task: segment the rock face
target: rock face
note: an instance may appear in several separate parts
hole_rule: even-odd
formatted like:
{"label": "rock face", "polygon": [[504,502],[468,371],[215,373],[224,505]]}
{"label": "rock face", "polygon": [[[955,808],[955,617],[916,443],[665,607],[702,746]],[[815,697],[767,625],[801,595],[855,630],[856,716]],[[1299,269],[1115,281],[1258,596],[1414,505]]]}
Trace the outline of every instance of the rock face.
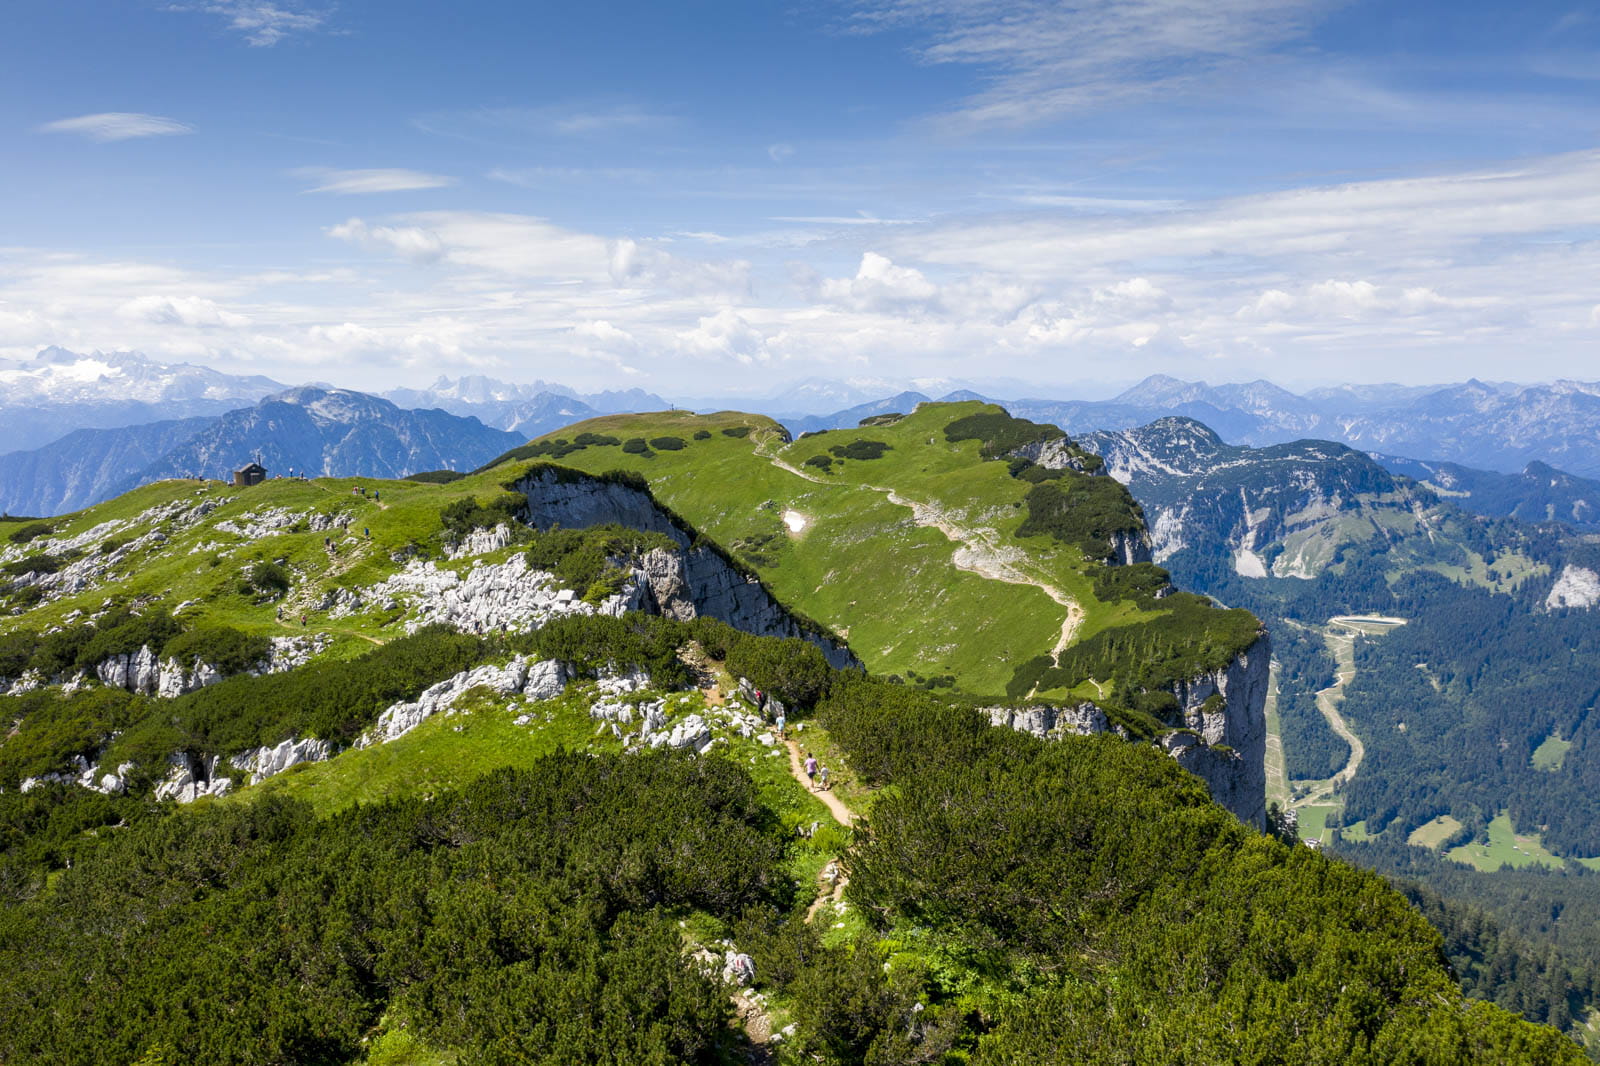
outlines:
{"label": "rock face", "polygon": [[1004,707],[981,708],[994,726],[1012,728],[1044,739],[1066,735],[1092,735],[1114,731],[1125,736],[1125,731],[1111,724],[1103,711],[1090,701],[1070,707],[1054,707],[1047,705],[1031,705],[1018,708]]}
{"label": "rock face", "polygon": [[[141,646],[137,651],[111,656],[96,665],[95,672],[101,683],[142,695],[172,698],[209,686],[223,680],[224,676],[216,666],[198,657],[184,664],[173,658],[160,661],[148,646]],[[273,637],[269,657],[248,671],[254,674],[283,672],[303,665],[328,642],[325,636],[309,637]]]}
{"label": "rock face", "polygon": [[657,504],[647,492],[629,485],[590,477],[560,476],[549,470],[536,470],[513,487],[528,499],[527,520],[536,527],[586,528],[610,522],[667,536],[680,546],[677,552],[654,550],[641,559],[637,567],[639,606],[677,619],[711,616],[744,631],[763,636],[802,637],[815,643],[835,668],[860,666],[849,649],[824,635],[802,628],[756,578],[742,573],[712,547],[694,543],[694,537]]}
{"label": "rock face", "polygon": [[504,548],[511,543],[511,529],[503,523],[492,529],[474,529],[452,548],[448,551],[448,557],[454,559],[486,554]]}
{"label": "rock face", "polygon": [[1176,690],[1188,732],[1169,734],[1162,742],[1183,767],[1205,780],[1215,800],[1253,828],[1265,827],[1265,773],[1266,727],[1265,704],[1268,691],[1271,644],[1265,634],[1224,669],[1183,682]]}
{"label": "rock face", "polygon": [[229,761],[237,768],[250,774],[250,784],[255,784],[300,763],[325,761],[332,756],[332,746],[329,741],[313,738],[285,740],[274,747],[263,747],[231,757]]}
{"label": "rock face", "polygon": [[1572,608],[1590,608],[1600,602],[1600,573],[1584,567],[1569,564],[1563,568],[1545,601],[1547,609]]}
{"label": "rock face", "polygon": [[218,777],[216,772],[221,760],[218,756],[196,757],[180,752],[170,756],[171,769],[167,777],[155,787],[154,798],[159,801],[170,798],[179,803],[189,803],[204,796],[222,796],[232,788],[232,782],[227,776]]}
{"label": "rock face", "polygon": [[[1215,801],[1236,815],[1244,823],[1260,830],[1265,824],[1265,768],[1266,728],[1265,705],[1269,681],[1270,641],[1265,634],[1223,669],[1194,678],[1175,686],[1183,725],[1162,736],[1159,744],[1185,768],[1205,781]],[[1071,707],[1030,706],[982,708],[994,726],[1013,728],[1043,738],[1125,731],[1111,723],[1100,707],[1088,702]]]}
{"label": "rock face", "polygon": [[413,614],[406,624],[408,633],[434,623],[471,633],[534,631],[554,618],[570,614],[619,614],[626,609],[630,593],[621,594],[597,606],[582,601],[573,590],[559,588],[550,574],[530,569],[523,554],[518,554],[500,564],[476,565],[464,575],[440,568],[433,563],[411,560],[403,571],[349,598],[348,603],[329,613],[338,618],[370,605],[389,610],[402,603],[413,607]]}
{"label": "rock face", "polygon": [[385,710],[374,725],[355,744],[359,749],[398,739],[435,714],[451,712],[459,698],[474,688],[485,687],[501,695],[520,693],[534,700],[549,699],[560,693],[574,672],[566,664],[554,661],[531,662],[526,656],[517,656],[503,666],[485,665],[457,674],[426,689],[415,701],[398,703]]}

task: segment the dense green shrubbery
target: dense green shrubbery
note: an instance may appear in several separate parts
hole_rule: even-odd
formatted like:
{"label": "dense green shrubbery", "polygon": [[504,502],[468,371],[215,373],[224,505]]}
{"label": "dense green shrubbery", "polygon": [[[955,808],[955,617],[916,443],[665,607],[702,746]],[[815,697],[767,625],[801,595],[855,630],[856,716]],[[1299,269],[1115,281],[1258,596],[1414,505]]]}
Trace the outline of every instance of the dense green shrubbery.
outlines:
{"label": "dense green shrubbery", "polygon": [[535,459],[559,459],[588,447],[613,446],[620,443],[617,438],[607,435],[585,432],[576,435],[571,441],[563,438],[534,442],[509,450],[472,472],[479,473],[507,462]]}
{"label": "dense green shrubbery", "polygon": [[199,627],[170,638],[160,650],[161,657],[173,659],[186,666],[197,660],[209,663],[225,676],[240,673],[256,667],[270,657],[272,649],[271,639],[263,635],[245,633],[231,627],[211,625]]}
{"label": "dense green shrubbery", "polygon": [[72,757],[78,754],[91,761],[108,736],[116,731],[128,728],[144,716],[149,702],[116,688],[96,686],[65,695],[55,689],[41,689],[18,696],[0,696],[0,712],[11,734],[0,745],[0,790],[14,791],[24,779],[72,769]]}
{"label": "dense green shrubbery", "polygon": [[1142,608],[1150,609],[1157,606],[1159,597],[1172,591],[1170,574],[1164,569],[1151,563],[1134,563],[1129,565],[1100,567],[1094,575],[1094,595],[1105,604],[1129,599]]}
{"label": "dense green shrubbery", "polygon": [[849,897],[871,923],[933,964],[925,1044],[938,1040],[938,1019],[950,1009],[975,1010],[991,1018],[971,1055],[974,1063],[1258,1062],[1556,1063],[1582,1061],[1578,1049],[1553,1030],[1536,1029],[1497,1009],[1466,1003],[1441,962],[1438,936],[1381,878],[1251,832],[1208,801],[1204,787],[1156,750],[1104,736],[1043,743],[920,693],[863,680],[836,684],[822,718],[858,773],[894,787],[881,793],[849,856]]}
{"label": "dense green shrubbery", "polygon": [[407,475],[404,480],[421,483],[434,484],[449,484],[466,476],[464,473],[447,469],[436,470],[419,472]]}
{"label": "dense green shrubbery", "polygon": [[649,446],[659,451],[678,451],[686,447],[686,443],[682,438],[674,436],[663,436],[650,439]]}
{"label": "dense green shrubbery", "polygon": [[457,794],[354,809],[320,821],[303,805],[271,798],[134,824],[79,857],[48,894],[0,913],[0,1059],[12,1063],[127,1064],[160,1047],[187,1061],[226,1064],[357,1061],[380,1020],[460,1053],[462,1063],[661,1063],[722,1061],[733,1040],[726,994],[686,959],[671,908],[694,908],[731,921],[752,905],[787,906],[792,887],[777,864],[782,846],[748,776],[731,762],[656,754],[622,757],[560,754],[523,771],[493,772]]}
{"label": "dense green shrubbery", "polygon": [[819,454],[807,458],[801,466],[814,468],[818,469],[825,473],[830,471],[833,465],[834,461],[830,456],[823,454]]}
{"label": "dense green shrubbery", "polygon": [[19,577],[31,573],[44,575],[57,573],[64,567],[79,557],[82,553],[73,553],[58,555],[47,553],[42,553],[0,565],[0,573],[15,577]]}
{"label": "dense green shrubbery", "polygon": [[952,443],[972,439],[981,441],[980,454],[987,459],[996,459],[1028,444],[1039,443],[1066,437],[1064,431],[1054,426],[1039,424],[1001,412],[979,413],[954,420],[945,427],[945,438]]}
{"label": "dense green shrubbery", "polygon": [[702,430],[694,431],[693,438],[695,440],[707,440],[712,438],[712,434],[707,430]]}
{"label": "dense green shrubbery", "polygon": [[11,543],[18,544],[25,544],[54,532],[54,526],[48,522],[40,521],[30,523],[12,531],[8,538]]}
{"label": "dense green shrubbery", "polygon": [[[1037,684],[1040,689],[1071,688],[1090,679],[1113,682],[1104,704],[1146,712],[1158,718],[1177,708],[1169,691],[1175,684],[1224,667],[1260,637],[1261,625],[1248,611],[1216,609],[1206,598],[1186,593],[1175,593],[1159,601],[1163,613],[1155,618],[1102,630],[1067,647],[1053,666],[1026,680],[1021,669],[1008,687],[1008,694],[1018,698]],[[1024,664],[1030,670],[1036,663]]]}
{"label": "dense green shrubbery", "polygon": [[268,601],[280,598],[288,592],[292,584],[292,576],[286,568],[278,563],[260,559],[241,575],[241,592],[248,595],[253,593]]}
{"label": "dense green shrubbery", "polygon": [[627,563],[654,549],[677,550],[677,542],[664,534],[645,532],[614,524],[608,524],[579,530],[555,528],[530,533],[532,544],[526,554],[527,563],[535,569],[552,572],[563,587],[577,590],[586,601],[597,602],[618,591],[631,571]]}
{"label": "dense green shrubbery", "polygon": [[522,525],[520,520],[526,509],[526,499],[517,493],[507,492],[497,496],[485,504],[472,497],[465,497],[452,501],[440,510],[441,525],[447,537],[458,540],[477,529],[491,529],[504,523],[515,531]]}
{"label": "dense green shrubbery", "polygon": [[750,425],[739,425],[741,426],[726,427],[721,430],[722,435],[732,438],[743,438],[748,436],[752,428]]}
{"label": "dense green shrubbery", "polygon": [[1057,477],[1037,483],[1026,495],[1027,516],[1016,532],[1019,537],[1048,535],[1060,542],[1077,546],[1088,560],[1103,560],[1115,557],[1114,537],[1138,537],[1145,529],[1143,512],[1122,485],[1110,478],[1086,475],[1062,470]]}
{"label": "dense green shrubbery", "polygon": [[651,454],[648,444],[644,438],[630,438],[622,443],[622,452],[629,454],[638,454],[647,455]]}
{"label": "dense green shrubbery", "polygon": [[855,440],[843,445],[832,446],[829,450],[832,455],[840,459],[865,460],[873,460],[881,458],[891,448],[887,443],[870,440]]}
{"label": "dense green shrubbery", "polygon": [[555,619],[532,633],[513,636],[506,640],[511,648],[547,659],[568,662],[586,671],[640,667],[648,674],[654,687],[661,689],[685,688],[690,682],[689,669],[678,659],[678,650],[684,639],[683,625],[671,620],[635,612],[622,617],[571,615]]}
{"label": "dense green shrubbery", "polygon": [[[87,669],[113,656],[133,653],[148,646],[158,657],[162,655],[169,642],[179,635],[182,626],[165,610],[148,610],[139,614],[123,608],[109,613],[92,625],[81,629],[90,635],[78,651],[74,665],[78,669]],[[49,677],[64,671],[44,671]]]}
{"label": "dense green shrubbery", "polygon": [[48,873],[75,865],[77,856],[91,852],[102,844],[101,832],[160,815],[161,806],[148,799],[106,795],[74,786],[55,784],[22,793],[11,787],[0,793],[0,911],[34,897],[44,888]]}
{"label": "dense green shrubbery", "polygon": [[270,640],[263,636],[251,636],[226,626],[207,626],[187,633],[167,611],[152,609],[137,612],[119,606],[93,622],[84,622],[43,635],[20,630],[0,636],[0,678],[15,678],[30,669],[49,679],[66,676],[79,670],[90,671],[110,657],[134,653],[147,646],[158,659],[176,658],[187,664],[198,658],[215,665],[225,675],[249,669],[270,655]]}

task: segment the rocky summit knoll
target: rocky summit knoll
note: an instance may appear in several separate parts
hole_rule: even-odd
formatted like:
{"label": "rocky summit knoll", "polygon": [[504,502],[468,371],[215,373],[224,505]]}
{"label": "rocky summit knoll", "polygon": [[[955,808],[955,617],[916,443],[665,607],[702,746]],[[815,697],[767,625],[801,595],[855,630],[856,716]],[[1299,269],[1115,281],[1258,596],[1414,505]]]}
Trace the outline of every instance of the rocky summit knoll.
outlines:
{"label": "rocky summit knoll", "polygon": [[868,417],[859,428],[807,434],[796,440],[771,419],[741,413],[621,415],[587,421],[513,452],[596,472],[620,468],[646,478],[656,499],[723,544],[785,602],[843,636],[868,668],[930,688],[962,692],[993,708],[992,718],[1047,733],[1105,730],[1159,741],[1248,824],[1263,824],[1266,679],[1271,646],[1255,619],[1173,590],[1165,572],[1150,564],[1150,538],[1141,510],[1094,457],[1057,429],[1013,418],[994,405],[952,402]]}

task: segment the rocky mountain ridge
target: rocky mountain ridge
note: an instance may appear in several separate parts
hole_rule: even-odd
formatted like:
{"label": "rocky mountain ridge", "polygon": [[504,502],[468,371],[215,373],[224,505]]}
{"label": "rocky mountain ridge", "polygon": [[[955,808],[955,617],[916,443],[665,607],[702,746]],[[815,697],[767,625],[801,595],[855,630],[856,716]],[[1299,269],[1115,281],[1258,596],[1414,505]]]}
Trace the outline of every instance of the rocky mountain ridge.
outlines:
{"label": "rocky mountain ridge", "polygon": [[471,469],[523,438],[438,410],[404,411],[384,399],[346,390],[303,387],[277,393],[255,404],[216,416],[117,429],[81,430],[40,449],[0,456],[0,509],[15,514],[51,515],[68,512],[109,498],[153,480],[176,477],[230,478],[232,470],[259,455],[271,473],[322,476],[394,477],[434,469]]}
{"label": "rocky mountain ridge", "polygon": [[0,453],[39,448],[76,430],[113,428],[217,414],[250,404],[287,386],[261,375],[229,375],[201,365],[157,362],[133,351],[77,353],[53,346],[39,352],[33,360],[0,360]]}

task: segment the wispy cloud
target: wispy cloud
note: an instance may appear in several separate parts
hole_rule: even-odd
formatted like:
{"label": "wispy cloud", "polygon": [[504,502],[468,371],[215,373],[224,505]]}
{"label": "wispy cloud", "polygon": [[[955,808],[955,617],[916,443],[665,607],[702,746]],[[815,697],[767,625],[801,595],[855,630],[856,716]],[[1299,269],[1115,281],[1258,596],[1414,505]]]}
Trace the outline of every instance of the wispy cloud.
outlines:
{"label": "wispy cloud", "polygon": [[500,107],[426,113],[413,119],[413,125],[425,132],[477,142],[503,141],[509,136],[597,137],[624,132],[633,134],[675,126],[679,120],[670,114],[631,103],[602,103],[575,101],[538,107]]}
{"label": "wispy cloud", "polygon": [[913,224],[920,220],[905,219],[881,218],[865,214],[853,216],[771,216],[768,221],[799,224],[839,226],[868,226],[885,225],[896,226]]}
{"label": "wispy cloud", "polygon": [[292,34],[309,33],[323,28],[329,20],[330,12],[293,3],[279,4],[264,0],[217,0],[209,3],[178,3],[170,5],[167,10],[178,12],[199,12],[220,16],[227,20],[228,28],[243,34],[247,43],[254,47],[271,47]]}
{"label": "wispy cloud", "polygon": [[446,187],[457,183],[452,177],[406,169],[366,169],[344,170],[315,167],[293,170],[294,176],[317,183],[305,191],[312,193],[363,194],[421,190]]}
{"label": "wispy cloud", "polygon": [[862,0],[851,25],[858,33],[898,28],[927,31],[933,39],[916,52],[927,63],[975,65],[985,70],[990,86],[964,102],[948,120],[974,129],[991,125],[1019,126],[1191,86],[1195,80],[1234,62],[1275,49],[1301,36],[1329,3],[1323,0],[943,0]]}
{"label": "wispy cloud", "polygon": [[145,137],[190,134],[194,132],[194,127],[171,118],[140,113],[111,112],[84,115],[50,122],[38,127],[41,132],[77,134],[98,142],[110,142]]}

